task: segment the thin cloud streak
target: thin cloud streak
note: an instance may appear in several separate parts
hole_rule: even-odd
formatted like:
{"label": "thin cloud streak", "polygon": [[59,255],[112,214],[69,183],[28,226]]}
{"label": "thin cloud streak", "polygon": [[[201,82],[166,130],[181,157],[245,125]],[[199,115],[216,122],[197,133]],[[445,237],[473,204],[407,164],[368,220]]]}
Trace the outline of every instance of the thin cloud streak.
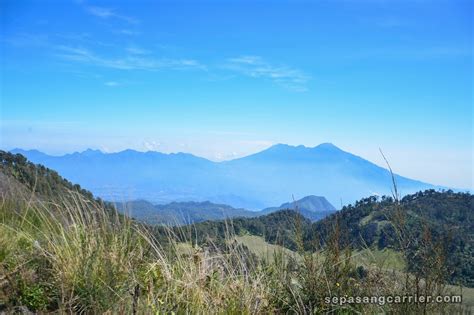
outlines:
{"label": "thin cloud streak", "polygon": [[[112,56],[102,53],[98,53],[97,49],[111,48],[115,45],[97,41],[89,34],[85,33],[77,34],[62,34],[56,33],[53,38],[39,34],[20,34],[14,37],[4,39],[8,44],[19,47],[45,47],[54,56],[67,61],[104,68],[120,70],[141,70],[154,71],[166,69],[177,70],[198,70],[207,71],[211,81],[222,80],[222,75],[217,76],[214,70],[223,69],[228,71],[224,79],[228,80],[238,75],[252,78],[269,80],[282,87],[294,92],[304,92],[308,90],[307,84],[311,77],[298,69],[284,65],[276,66],[267,62],[261,56],[241,56],[220,61],[209,64],[205,64],[200,61],[190,58],[174,58],[154,57],[155,53],[149,49],[133,45],[121,49],[122,54]],[[70,41],[75,41],[76,45],[69,45]],[[63,44],[59,42],[67,42]]]}
{"label": "thin cloud streak", "polygon": [[133,30],[127,29],[118,29],[120,30],[115,30],[114,33],[126,35],[131,36],[136,36],[141,34],[141,32]]}
{"label": "thin cloud streak", "polygon": [[141,55],[146,55],[151,54],[151,51],[134,46],[129,46],[131,47],[126,48],[126,51],[130,53],[130,54]]}
{"label": "thin cloud streak", "polygon": [[108,19],[113,18],[125,21],[131,24],[138,24],[139,20],[135,18],[120,14],[117,13],[114,9],[105,7],[91,6],[86,6],[85,8],[88,13],[97,17],[104,19]]}
{"label": "thin cloud streak", "polygon": [[303,92],[307,91],[307,82],[312,78],[299,70],[286,66],[276,66],[269,63],[259,56],[240,56],[238,57],[228,59],[225,68],[253,78],[266,78],[290,90],[298,92]]}
{"label": "thin cloud streak", "polygon": [[57,46],[58,53],[56,55],[66,60],[92,65],[105,68],[109,68],[121,70],[145,70],[154,71],[166,68],[178,70],[195,69],[200,70],[204,70],[207,68],[197,61],[192,59],[173,59],[165,58],[157,59],[150,57],[137,56],[137,54],[126,54],[125,56],[117,58],[102,57],[87,49],[64,46]]}

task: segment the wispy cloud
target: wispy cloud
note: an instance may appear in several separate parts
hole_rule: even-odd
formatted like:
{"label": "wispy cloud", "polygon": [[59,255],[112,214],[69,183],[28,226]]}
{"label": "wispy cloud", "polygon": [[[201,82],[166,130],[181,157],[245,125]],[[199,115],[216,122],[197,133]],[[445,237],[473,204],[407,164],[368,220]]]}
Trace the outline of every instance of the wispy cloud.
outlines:
{"label": "wispy cloud", "polygon": [[151,51],[138,47],[134,46],[129,46],[131,47],[126,48],[126,51],[130,53],[130,54],[141,55],[147,55],[151,53]]}
{"label": "wispy cloud", "polygon": [[[103,68],[122,70],[140,70],[155,71],[168,69],[173,70],[201,70],[206,71],[206,78],[212,81],[229,80],[237,76],[245,76],[264,79],[268,80],[291,91],[303,92],[308,90],[307,84],[311,77],[298,69],[284,65],[273,65],[260,56],[241,56],[205,64],[195,59],[175,57],[173,51],[165,53],[171,57],[165,57],[163,52],[158,53],[150,49],[132,44],[125,47],[120,47],[115,44],[96,40],[93,35],[87,33],[69,34],[57,33],[49,36],[30,34],[20,34],[3,40],[11,45],[20,46],[43,47],[45,52],[64,61]],[[107,82],[101,81],[107,86],[115,86]],[[223,72],[218,70],[223,68],[228,71]],[[450,53],[442,51],[440,53]]]}
{"label": "wispy cloud", "polygon": [[147,141],[149,140],[144,140],[142,144],[142,147],[147,151],[158,151],[161,149],[161,145],[162,146],[160,142],[153,140]]}
{"label": "wispy cloud", "polygon": [[114,31],[115,33],[120,34],[132,36],[140,35],[141,33],[141,32],[129,29],[119,29]]}
{"label": "wispy cloud", "polygon": [[120,85],[118,82],[114,81],[108,81],[103,84],[109,87],[115,87]]}
{"label": "wispy cloud", "polygon": [[97,17],[104,19],[109,19],[113,18],[125,21],[132,24],[136,24],[139,23],[139,20],[133,17],[128,16],[117,13],[115,9],[110,8],[106,7],[92,6],[86,6],[85,8],[87,12]]}
{"label": "wispy cloud", "polygon": [[311,78],[311,77],[299,70],[285,65],[274,65],[267,62],[260,56],[241,56],[228,59],[224,68],[255,78],[266,78],[292,91],[301,92],[307,91],[307,83]]}
{"label": "wispy cloud", "polygon": [[178,70],[195,69],[204,70],[207,68],[197,60],[189,59],[156,58],[134,54],[129,52],[120,57],[103,57],[88,49],[66,46],[58,46],[56,55],[66,60],[107,68],[122,70],[148,70],[152,71],[167,68]]}

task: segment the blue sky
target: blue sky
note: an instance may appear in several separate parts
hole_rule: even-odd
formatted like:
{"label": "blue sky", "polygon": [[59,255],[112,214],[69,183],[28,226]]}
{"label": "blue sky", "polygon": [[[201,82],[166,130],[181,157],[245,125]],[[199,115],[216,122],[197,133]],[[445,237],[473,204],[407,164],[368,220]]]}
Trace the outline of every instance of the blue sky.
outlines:
{"label": "blue sky", "polygon": [[432,183],[456,187],[473,188],[472,177],[473,162],[472,61],[472,1],[424,0],[244,1],[4,1],[0,3],[1,29],[1,122],[0,145],[4,150],[19,147],[57,154],[93,148],[111,152],[128,148],[169,152],[184,151],[215,160],[225,160],[256,152],[276,143],[313,146],[323,142],[329,142],[383,166],[378,147],[382,148],[397,173]]}

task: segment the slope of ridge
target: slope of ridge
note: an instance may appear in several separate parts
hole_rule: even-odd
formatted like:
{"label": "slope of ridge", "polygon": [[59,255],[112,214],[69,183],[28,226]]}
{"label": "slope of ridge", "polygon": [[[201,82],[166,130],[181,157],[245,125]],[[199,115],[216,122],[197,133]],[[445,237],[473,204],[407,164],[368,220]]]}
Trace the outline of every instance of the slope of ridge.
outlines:
{"label": "slope of ridge", "polygon": [[[63,178],[55,171],[40,165],[35,164],[29,161],[22,154],[14,154],[0,150],[0,197],[7,199],[14,199],[19,201],[32,200],[41,200],[51,202],[61,202],[77,193],[81,197],[88,202],[96,202],[104,204],[100,198],[95,199],[91,192],[84,189],[78,184],[74,184]],[[105,203],[106,208],[112,209],[111,204]]]}
{"label": "slope of ridge", "polygon": [[[268,200],[281,200],[282,192],[287,194],[286,200],[290,199],[292,191],[295,195],[310,195],[315,191],[324,196],[333,204],[348,204],[370,195],[388,195],[391,191],[391,176],[389,171],[370,162],[360,157],[344,151],[329,143],[325,143],[312,148],[301,146],[292,146],[280,144],[258,153],[239,159],[226,162],[228,168],[234,177],[238,177],[241,185],[250,187]],[[400,192],[404,195],[426,189],[436,188],[432,185],[395,175]]]}
{"label": "slope of ridge", "polygon": [[[103,198],[118,201],[144,199],[156,203],[168,203],[174,201],[209,201],[221,204],[228,204],[234,207],[257,210],[288,201],[292,195],[307,196],[317,192],[334,204],[347,204],[369,195],[382,195],[390,193],[391,181],[390,173],[385,169],[350,153],[344,151],[332,144],[325,143],[312,148],[279,144],[253,155],[229,161],[217,163],[189,154],[165,154],[157,152],[140,152],[129,150],[116,153],[103,153],[96,150],[92,150],[60,156],[51,156],[35,151],[12,150],[23,154],[34,162],[39,163],[56,170],[68,179],[79,184]],[[397,184],[401,193],[406,194],[435,187],[429,184],[396,175]]]}

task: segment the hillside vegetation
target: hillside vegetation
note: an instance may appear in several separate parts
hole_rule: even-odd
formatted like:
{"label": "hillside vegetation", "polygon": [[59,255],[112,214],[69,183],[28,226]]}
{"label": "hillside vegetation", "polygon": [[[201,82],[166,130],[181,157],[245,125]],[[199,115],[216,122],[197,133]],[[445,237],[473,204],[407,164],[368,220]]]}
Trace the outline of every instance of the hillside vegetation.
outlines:
{"label": "hillside vegetation", "polygon": [[474,196],[468,193],[455,193],[451,191],[440,191],[429,190],[406,196],[397,202],[390,198],[384,197],[380,199],[373,197],[363,199],[350,206],[345,207],[340,211],[313,225],[306,239],[306,248],[310,249],[315,240],[324,244],[331,235],[331,226],[337,223],[342,231],[346,231],[344,242],[354,248],[364,248],[369,247],[379,249],[388,248],[403,252],[407,255],[408,269],[412,272],[423,272],[419,269],[421,256],[420,248],[424,248],[429,253],[438,253],[445,264],[447,279],[454,284],[460,283],[474,288],[474,211]]}
{"label": "hillside vegetation", "polygon": [[301,231],[304,250],[310,252],[318,251],[326,246],[336,226],[340,232],[339,246],[359,250],[371,249],[376,250],[390,249],[405,254],[409,272],[423,272],[419,267],[422,254],[419,249],[424,248],[425,254],[436,253],[443,262],[445,279],[451,283],[474,287],[474,216],[474,196],[468,193],[455,193],[451,191],[440,191],[429,190],[403,197],[399,202],[389,197],[378,198],[374,197],[365,198],[319,221],[313,223],[293,210],[280,211],[263,217],[233,219],[231,225],[227,222],[205,222],[193,225],[192,229],[202,235],[198,240],[224,240],[229,229],[237,235],[249,234],[263,237],[268,243],[281,245],[293,251],[297,250],[297,242],[296,227]]}
{"label": "hillside vegetation", "polygon": [[[274,250],[274,259],[265,260],[253,255],[249,249],[236,239],[235,222],[204,222],[194,226],[178,228],[150,227],[138,224],[124,216],[116,215],[105,205],[60,177],[48,176],[53,171],[46,169],[41,173],[38,168],[18,155],[1,152],[1,180],[6,178],[31,196],[26,199],[14,193],[2,194],[0,202],[0,311],[12,312],[97,313],[153,314],[172,313],[210,314],[327,313],[450,313],[462,311],[463,305],[440,303],[327,303],[324,297],[399,295],[441,295],[452,293],[444,284],[442,266],[432,265],[431,261],[436,255],[420,255],[419,268],[432,268],[431,272],[420,277],[411,276],[406,269],[399,273],[387,272],[382,266],[358,267],[352,259],[351,246],[342,246],[343,232],[336,223],[326,234],[324,248],[320,248],[318,258],[305,249],[305,239],[310,231],[311,223],[295,212],[283,211],[259,218],[243,219],[241,231],[259,231],[269,240],[288,239],[288,247],[294,247],[301,258],[297,259],[283,250]],[[212,241],[211,231],[217,235],[226,235],[219,244]],[[45,186],[38,191],[34,182],[43,182]],[[55,182],[57,187],[48,189],[49,181]]]}

